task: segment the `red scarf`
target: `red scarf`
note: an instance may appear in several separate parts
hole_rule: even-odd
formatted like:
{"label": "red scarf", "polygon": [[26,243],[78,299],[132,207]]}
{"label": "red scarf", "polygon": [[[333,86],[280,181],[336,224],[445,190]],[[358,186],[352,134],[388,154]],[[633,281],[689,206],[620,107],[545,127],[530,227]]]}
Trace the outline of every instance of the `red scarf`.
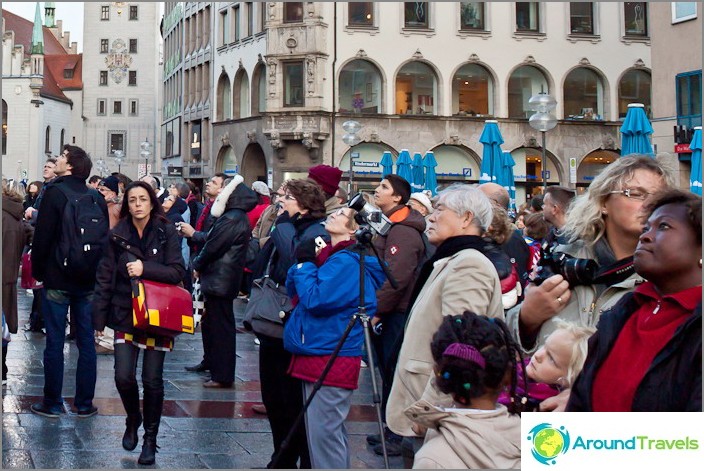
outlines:
{"label": "red scarf", "polygon": [[195,231],[202,231],[204,224],[210,213],[211,208],[215,200],[211,198],[205,205],[198,220],[196,221]]}

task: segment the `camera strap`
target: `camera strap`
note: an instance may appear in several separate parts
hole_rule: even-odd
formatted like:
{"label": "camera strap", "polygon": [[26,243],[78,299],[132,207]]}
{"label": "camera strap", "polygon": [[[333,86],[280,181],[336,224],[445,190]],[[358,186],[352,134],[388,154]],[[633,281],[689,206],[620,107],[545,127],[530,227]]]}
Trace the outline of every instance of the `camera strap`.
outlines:
{"label": "camera strap", "polygon": [[603,267],[598,270],[593,281],[594,284],[601,284],[609,286],[619,283],[627,279],[636,271],[633,262],[633,255],[608,266]]}

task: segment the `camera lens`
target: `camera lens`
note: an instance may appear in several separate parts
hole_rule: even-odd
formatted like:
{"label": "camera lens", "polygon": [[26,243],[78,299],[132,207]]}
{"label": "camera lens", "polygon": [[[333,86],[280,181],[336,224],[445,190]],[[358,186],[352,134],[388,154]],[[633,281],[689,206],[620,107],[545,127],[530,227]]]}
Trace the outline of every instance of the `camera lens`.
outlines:
{"label": "camera lens", "polygon": [[597,269],[597,264],[594,260],[577,258],[566,258],[563,263],[561,269],[561,273],[571,286],[582,285],[590,285],[594,279],[594,275]]}

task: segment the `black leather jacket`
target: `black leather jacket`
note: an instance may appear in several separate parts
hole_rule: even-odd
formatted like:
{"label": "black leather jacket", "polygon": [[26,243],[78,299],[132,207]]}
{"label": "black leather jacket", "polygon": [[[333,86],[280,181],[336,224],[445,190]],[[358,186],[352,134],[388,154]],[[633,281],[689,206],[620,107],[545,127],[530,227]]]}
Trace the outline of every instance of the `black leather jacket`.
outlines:
{"label": "black leather jacket", "polygon": [[93,302],[93,326],[95,330],[103,330],[106,325],[117,331],[132,333],[134,330],[132,316],[132,294],[130,280],[126,267],[130,253],[143,262],[144,269],[142,279],[177,285],[183,279],[185,272],[180,239],[173,225],[167,219],[151,218],[140,240],[130,218],[124,218],[111,230],[108,248],[97,269],[96,286]]}
{"label": "black leather jacket", "polygon": [[[233,185],[234,181],[224,188],[211,209],[211,213],[217,218],[208,233],[204,245],[193,261],[193,269],[200,273],[201,288],[204,295],[234,299],[239,292],[245,261],[247,249],[251,235],[251,231],[248,218],[246,213],[255,207],[258,201],[257,194],[252,190],[242,183]],[[218,204],[224,204],[224,212],[218,217]]]}

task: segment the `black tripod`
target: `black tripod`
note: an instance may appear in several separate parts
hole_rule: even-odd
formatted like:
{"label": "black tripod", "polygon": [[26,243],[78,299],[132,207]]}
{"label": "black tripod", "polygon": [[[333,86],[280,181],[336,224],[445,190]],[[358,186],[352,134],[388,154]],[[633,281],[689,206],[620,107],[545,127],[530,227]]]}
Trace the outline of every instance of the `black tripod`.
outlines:
{"label": "black tripod", "polygon": [[357,243],[349,250],[359,254],[359,279],[360,283],[359,296],[359,303],[357,312],[351,316],[350,320],[317,381],[314,383],[312,391],[286,437],[282,442],[279,451],[273,459],[271,468],[276,468],[281,457],[285,450],[290,446],[290,442],[297,430],[316,394],[322,386],[324,381],[333,365],[350,333],[359,320],[363,326],[365,347],[369,363],[373,395],[373,400],[376,411],[384,459],[385,468],[389,469],[388,459],[381,408],[381,400],[376,380],[371,340],[369,330],[369,317],[366,312],[365,299],[365,256],[367,252],[367,248],[371,248],[379,262],[392,287],[396,289],[398,285],[390,273],[385,263],[381,259],[371,242],[374,233],[368,228],[364,227],[356,232]]}

